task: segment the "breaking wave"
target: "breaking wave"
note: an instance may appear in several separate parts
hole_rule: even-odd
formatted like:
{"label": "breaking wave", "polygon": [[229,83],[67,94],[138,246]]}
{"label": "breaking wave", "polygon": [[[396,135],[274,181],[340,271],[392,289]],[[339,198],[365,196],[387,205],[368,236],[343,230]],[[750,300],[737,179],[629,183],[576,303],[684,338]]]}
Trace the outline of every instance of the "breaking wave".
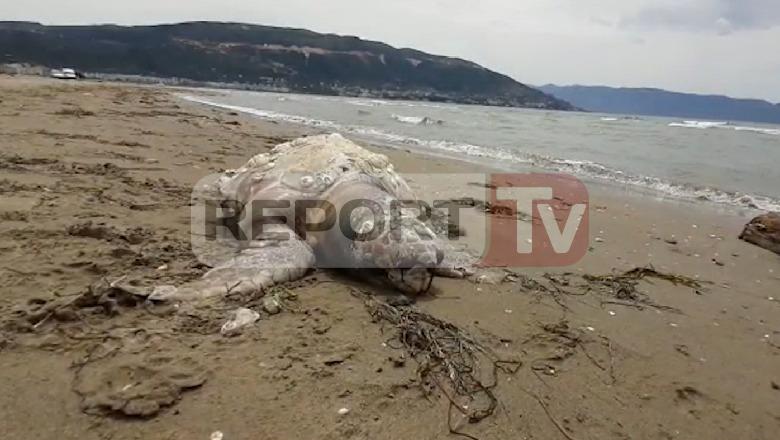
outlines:
{"label": "breaking wave", "polygon": [[722,129],[729,129],[737,131],[744,131],[771,135],[780,136],[780,129],[762,127],[746,126],[742,126],[734,125],[728,122],[716,121],[700,121],[690,120],[692,121],[675,122],[668,124],[671,127],[703,129],[719,128]]}
{"label": "breaking wave", "polygon": [[606,122],[631,121],[638,121],[642,120],[642,118],[638,116],[622,116],[618,117],[612,116],[608,116],[604,117],[601,117],[599,121]]}
{"label": "breaking wave", "polygon": [[669,124],[670,127],[692,128],[699,129],[705,129],[723,127],[727,126],[729,122],[713,121],[705,121],[687,120],[689,121],[678,122],[674,122]]}
{"label": "breaking wave", "polygon": [[755,132],[770,135],[780,136],[780,129],[774,129],[758,127],[746,126],[734,126],[733,129],[737,131],[744,131]]}
{"label": "breaking wave", "polygon": [[396,121],[402,123],[414,125],[440,125],[444,124],[444,121],[427,117],[406,116],[394,114],[390,117]]}
{"label": "breaking wave", "polygon": [[347,104],[364,107],[374,107],[377,105],[371,102],[366,102],[355,100],[351,100],[353,101],[345,101]]}
{"label": "breaking wave", "polygon": [[727,191],[716,188],[668,181],[657,177],[629,173],[594,162],[585,160],[569,160],[543,155],[505,150],[501,148],[489,147],[443,140],[425,140],[364,126],[344,125],[332,121],[316,119],[270,111],[213,102],[202,98],[182,95],[182,98],[189,101],[249,114],[268,119],[299,124],[352,134],[377,140],[392,146],[408,146],[423,152],[441,153],[462,160],[466,156],[503,164],[509,163],[548,170],[613,183],[651,190],[666,196],[691,201],[703,201],[743,208],[771,211],[780,211],[780,200],[765,196]]}

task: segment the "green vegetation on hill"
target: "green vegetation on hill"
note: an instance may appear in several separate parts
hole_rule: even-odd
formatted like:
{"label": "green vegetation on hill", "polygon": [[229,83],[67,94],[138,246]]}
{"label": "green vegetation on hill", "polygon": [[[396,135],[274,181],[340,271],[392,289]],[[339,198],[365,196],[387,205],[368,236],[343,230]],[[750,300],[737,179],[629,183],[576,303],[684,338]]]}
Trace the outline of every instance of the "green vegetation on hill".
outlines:
{"label": "green vegetation on hill", "polygon": [[351,37],[317,33],[305,30],[230,23],[196,22],[167,25],[125,27],[112,25],[90,26],[49,26],[24,22],[0,22],[0,63],[25,63],[55,67],[67,66],[91,73],[132,75],[186,79],[194,81],[251,84],[261,88],[285,89],[299,92],[414,99],[479,104],[571,110],[570,104],[468,61],[429,54],[411,49],[398,49],[382,43]]}

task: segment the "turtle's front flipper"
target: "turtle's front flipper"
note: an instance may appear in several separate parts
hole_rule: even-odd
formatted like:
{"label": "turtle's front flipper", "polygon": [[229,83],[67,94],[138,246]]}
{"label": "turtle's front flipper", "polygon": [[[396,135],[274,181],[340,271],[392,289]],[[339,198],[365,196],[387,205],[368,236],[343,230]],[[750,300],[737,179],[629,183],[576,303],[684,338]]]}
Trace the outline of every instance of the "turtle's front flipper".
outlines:
{"label": "turtle's front flipper", "polygon": [[266,289],[274,285],[302,278],[315,263],[315,256],[310,246],[294,234],[286,225],[267,225],[271,229],[264,239],[251,241],[248,246],[232,258],[208,271],[201,279],[179,287],[167,286],[158,286],[148,299],[155,301],[189,301],[231,294],[249,293]]}

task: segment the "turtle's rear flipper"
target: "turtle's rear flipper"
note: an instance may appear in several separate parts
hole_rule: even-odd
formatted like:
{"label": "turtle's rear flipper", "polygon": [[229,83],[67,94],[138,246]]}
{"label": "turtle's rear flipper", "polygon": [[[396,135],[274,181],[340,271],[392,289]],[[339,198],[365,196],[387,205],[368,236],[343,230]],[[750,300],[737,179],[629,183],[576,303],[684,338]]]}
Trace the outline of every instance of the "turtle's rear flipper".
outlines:
{"label": "turtle's rear flipper", "polygon": [[[283,229],[290,234],[281,234],[288,239],[273,238],[251,241],[249,245],[232,258],[208,271],[201,279],[179,287],[169,286],[158,286],[149,298],[153,301],[189,301],[232,294],[252,293],[268,288],[274,285],[302,278],[314,264],[315,258],[312,248],[285,226],[274,225],[276,229]],[[275,229],[275,233],[281,232]]]}

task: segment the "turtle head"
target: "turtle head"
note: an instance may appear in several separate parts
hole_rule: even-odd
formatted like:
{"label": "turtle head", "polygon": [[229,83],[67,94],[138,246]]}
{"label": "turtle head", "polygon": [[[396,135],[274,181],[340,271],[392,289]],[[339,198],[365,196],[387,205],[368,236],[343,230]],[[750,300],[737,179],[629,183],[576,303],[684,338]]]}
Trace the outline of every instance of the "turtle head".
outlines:
{"label": "turtle head", "polygon": [[434,271],[443,260],[444,254],[434,233],[426,224],[414,217],[408,217],[392,223],[389,229],[377,237],[371,240],[363,241],[359,235],[355,242],[355,250],[363,256],[362,261],[366,261],[368,266],[384,270],[391,285],[403,293],[413,295],[423,294],[429,290],[434,276]]}
{"label": "turtle head", "polygon": [[[336,207],[339,213],[337,226],[320,235],[322,240],[314,246],[318,253],[318,264],[329,264],[333,267],[344,267],[382,270],[391,285],[406,294],[415,295],[424,293],[430,288],[434,271],[443,260],[444,254],[437,236],[425,222],[427,218],[412,204],[411,209],[407,209],[406,203],[399,200],[375,183],[368,181],[351,181],[336,186],[328,194],[330,203]],[[327,262],[336,258],[335,264]]]}
{"label": "turtle head", "polygon": [[422,267],[416,267],[409,269],[391,269],[387,271],[388,279],[391,285],[401,292],[407,294],[415,296],[428,292],[431,287],[434,276],[432,270]]}

